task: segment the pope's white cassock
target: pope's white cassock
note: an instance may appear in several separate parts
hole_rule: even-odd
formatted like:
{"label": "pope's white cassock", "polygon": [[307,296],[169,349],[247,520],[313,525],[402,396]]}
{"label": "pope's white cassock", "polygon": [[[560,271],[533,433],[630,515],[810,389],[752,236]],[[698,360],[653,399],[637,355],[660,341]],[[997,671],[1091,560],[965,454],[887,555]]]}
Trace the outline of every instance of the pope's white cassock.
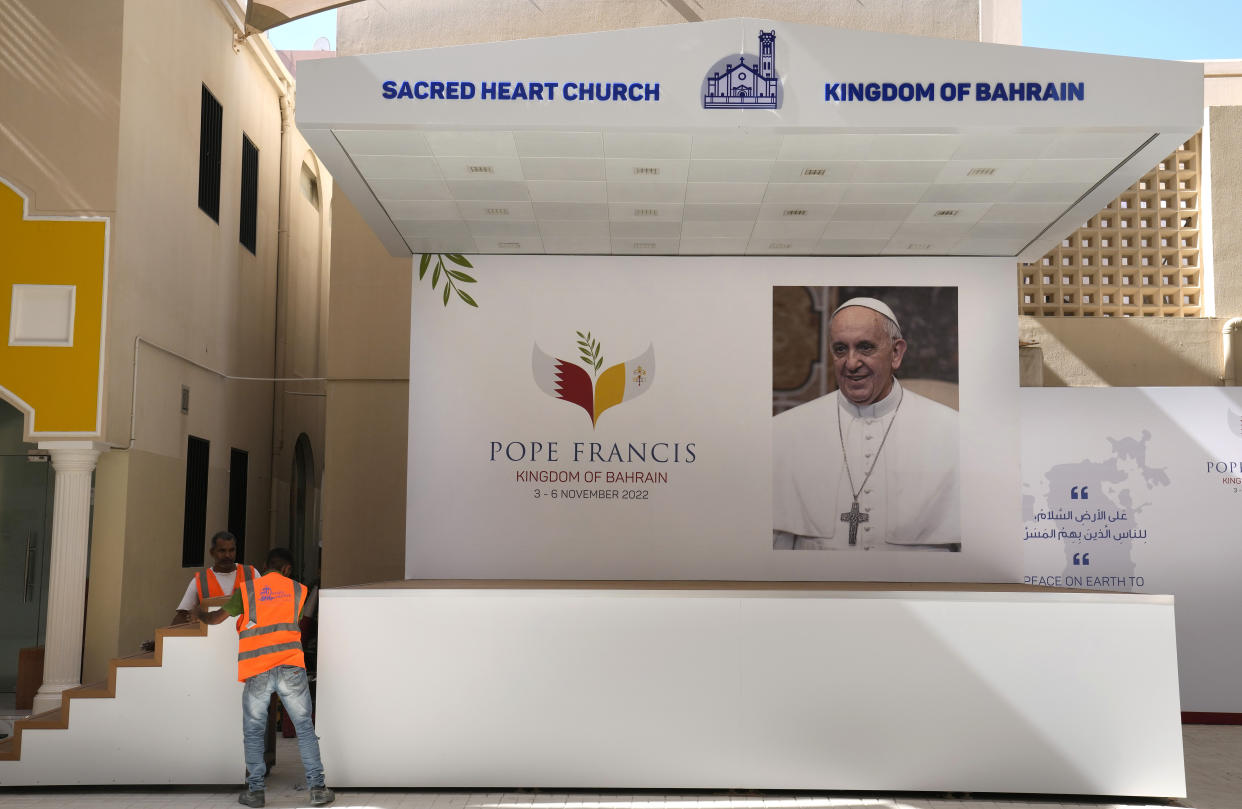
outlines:
{"label": "pope's white cassock", "polygon": [[[960,547],[958,412],[906,390],[895,380],[887,397],[871,405],[857,406],[835,392],[777,415],[773,421],[773,547],[778,549],[955,550]],[[849,454],[849,467],[858,496],[859,511],[867,520],[857,520],[856,544],[850,545],[851,523],[841,518],[852,510],[853,498],[841,445]],[[863,480],[874,461],[874,470],[864,485]]]}

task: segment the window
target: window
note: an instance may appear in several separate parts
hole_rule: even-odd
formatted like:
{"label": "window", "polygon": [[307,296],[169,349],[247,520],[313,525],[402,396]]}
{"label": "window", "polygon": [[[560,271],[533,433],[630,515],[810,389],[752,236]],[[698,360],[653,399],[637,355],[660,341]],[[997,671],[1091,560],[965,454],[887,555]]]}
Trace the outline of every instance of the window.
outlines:
{"label": "window", "polygon": [[304,196],[316,210],[320,210],[320,201],[319,184],[314,172],[308,164],[303,163],[300,176],[300,184],[301,190]]}
{"label": "window", "polygon": [[218,224],[220,198],[222,139],[222,106],[204,85],[202,89],[200,128],[200,149],[198,206]]}
{"label": "window", "polygon": [[259,150],[248,137],[243,134],[242,145],[242,164],[239,239],[241,244],[249,250],[253,255],[256,251]]}
{"label": "window", "polygon": [[210,441],[190,435],[187,440],[182,563],[182,567],[201,567],[204,563],[206,536],[206,514]]}
{"label": "window", "polygon": [[244,560],[247,508],[248,462],[248,452],[233,447],[230,452],[230,467],[227,530],[236,537],[237,555],[239,562]]}

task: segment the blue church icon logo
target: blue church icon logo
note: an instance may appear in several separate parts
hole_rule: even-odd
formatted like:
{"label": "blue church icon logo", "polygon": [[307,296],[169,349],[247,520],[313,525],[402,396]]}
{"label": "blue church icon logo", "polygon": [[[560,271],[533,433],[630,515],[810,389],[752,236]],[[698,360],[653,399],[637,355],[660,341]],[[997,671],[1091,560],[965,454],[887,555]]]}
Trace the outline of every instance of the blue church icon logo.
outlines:
{"label": "blue church icon logo", "polygon": [[708,109],[779,109],[781,100],[781,91],[779,77],[775,69],[775,31],[761,31],[759,33],[759,55],[741,54],[726,57],[720,60],[707,72],[702,85],[703,108]]}

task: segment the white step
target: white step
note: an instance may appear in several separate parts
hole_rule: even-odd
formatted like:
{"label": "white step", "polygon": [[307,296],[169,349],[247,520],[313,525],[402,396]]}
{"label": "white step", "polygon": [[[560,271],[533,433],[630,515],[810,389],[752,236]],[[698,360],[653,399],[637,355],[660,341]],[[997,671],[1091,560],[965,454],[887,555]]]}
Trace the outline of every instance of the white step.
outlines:
{"label": "white step", "polygon": [[164,637],[160,666],[118,666],[115,697],[70,699],[68,729],[23,729],[18,760],[0,762],[0,787],[87,784],[241,784],[245,772],[241,732],[241,685],[236,676],[237,635],[231,621],[210,628],[206,637]]}

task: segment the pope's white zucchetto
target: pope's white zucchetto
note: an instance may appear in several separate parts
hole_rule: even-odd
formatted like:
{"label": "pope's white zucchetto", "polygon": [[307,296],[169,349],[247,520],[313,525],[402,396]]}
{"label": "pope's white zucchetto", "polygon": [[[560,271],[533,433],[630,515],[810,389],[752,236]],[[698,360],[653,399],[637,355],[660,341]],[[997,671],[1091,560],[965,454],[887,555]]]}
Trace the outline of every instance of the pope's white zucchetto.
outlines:
{"label": "pope's white zucchetto", "polygon": [[900,330],[900,325],[895,315],[890,307],[886,304],[878,299],[866,297],[855,297],[843,303],[833,311],[832,317],[844,309],[850,307],[862,307],[870,309],[879,313],[896,325]]}

